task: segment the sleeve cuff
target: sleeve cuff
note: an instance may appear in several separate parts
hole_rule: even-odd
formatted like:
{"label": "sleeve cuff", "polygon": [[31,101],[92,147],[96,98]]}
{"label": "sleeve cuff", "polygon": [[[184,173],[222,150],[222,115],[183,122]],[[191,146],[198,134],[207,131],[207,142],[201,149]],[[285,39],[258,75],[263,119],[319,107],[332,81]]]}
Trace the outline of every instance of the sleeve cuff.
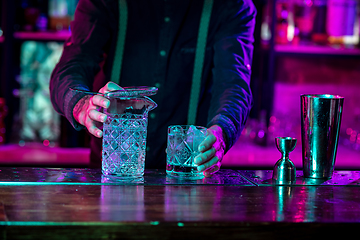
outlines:
{"label": "sleeve cuff", "polygon": [[207,127],[210,127],[214,125],[217,125],[221,127],[225,136],[225,144],[226,146],[225,153],[234,145],[238,138],[238,136],[234,133],[238,132],[236,129],[236,128],[232,121],[227,117],[223,115],[218,114],[209,122]]}
{"label": "sleeve cuff", "polygon": [[[65,97],[64,114],[67,119],[71,124],[74,128],[74,129],[78,131],[84,129],[85,127],[77,122],[73,116],[73,110],[77,102],[86,95],[85,93],[77,91],[71,90],[69,90]],[[86,91],[88,90],[86,89],[82,89]]]}

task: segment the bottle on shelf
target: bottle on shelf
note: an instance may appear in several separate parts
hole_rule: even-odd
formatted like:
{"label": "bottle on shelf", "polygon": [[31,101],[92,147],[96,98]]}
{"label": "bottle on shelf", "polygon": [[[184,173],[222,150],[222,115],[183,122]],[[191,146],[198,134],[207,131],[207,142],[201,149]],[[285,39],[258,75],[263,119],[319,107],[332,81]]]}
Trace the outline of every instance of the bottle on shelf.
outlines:
{"label": "bottle on shelf", "polygon": [[272,35],[271,30],[271,24],[272,20],[271,15],[272,15],[270,11],[271,9],[268,2],[267,2],[264,6],[262,10],[262,14],[261,33],[261,43],[263,46],[267,46],[268,45],[270,40],[271,40]]}
{"label": "bottle on shelf", "polygon": [[31,31],[36,31],[36,23],[38,18],[40,14],[40,10],[37,8],[32,6],[28,6],[23,9],[24,13],[24,23],[22,27],[22,30],[30,32]]}
{"label": "bottle on shelf", "polygon": [[296,29],[298,29],[298,33],[299,41],[302,44],[307,44],[311,43],[311,37],[313,33],[314,27],[314,22],[316,14],[316,9],[314,6],[314,1],[312,0],[295,0],[293,1],[294,7],[293,5],[294,11],[294,21]]}
{"label": "bottle on shelf", "polygon": [[46,14],[42,13],[38,16],[36,23],[36,26],[38,31],[47,31],[48,27],[48,18]]}
{"label": "bottle on shelf", "polygon": [[49,25],[51,30],[55,30],[59,31],[68,30],[70,25],[70,21],[72,20],[78,0],[50,0],[49,3],[49,8],[48,12],[49,16]]}
{"label": "bottle on shelf", "polygon": [[312,42],[316,44],[325,45],[328,43],[328,35],[326,31],[326,24],[327,4],[327,0],[314,0],[313,8],[315,9],[315,15],[313,25],[313,31],[311,37]]}
{"label": "bottle on shelf", "polygon": [[44,23],[44,18],[47,18],[47,0],[21,0],[17,6],[16,13],[15,23],[14,30],[17,31],[24,31],[29,32],[38,31],[43,31],[47,30],[47,22]]}
{"label": "bottle on shelf", "polygon": [[327,5],[327,22],[326,29],[329,36],[328,40],[330,44],[335,44],[349,46],[356,46],[359,42],[359,32],[358,7],[358,0],[328,0]]}
{"label": "bottle on shelf", "polygon": [[280,44],[287,44],[291,42],[292,42],[294,35],[294,29],[293,18],[291,8],[291,2],[287,1],[277,1],[276,4],[276,15],[275,36],[275,43]]}

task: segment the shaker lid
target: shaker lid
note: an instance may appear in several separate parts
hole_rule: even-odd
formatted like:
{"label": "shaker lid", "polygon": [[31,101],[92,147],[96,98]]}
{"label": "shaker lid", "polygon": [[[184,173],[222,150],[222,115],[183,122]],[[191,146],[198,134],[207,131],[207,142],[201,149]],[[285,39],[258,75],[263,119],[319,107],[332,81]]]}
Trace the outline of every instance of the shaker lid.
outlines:
{"label": "shaker lid", "polygon": [[111,98],[135,98],[147,96],[151,96],[156,94],[158,90],[159,89],[155,87],[141,86],[132,86],[130,87],[125,87],[121,90],[117,90],[109,92],[104,94],[97,92],[86,91],[86,90],[74,88],[70,88],[70,90],[74,93],[72,94],[81,93],[91,95],[103,95],[104,97]]}
{"label": "shaker lid", "polygon": [[118,90],[109,92],[104,94],[105,97],[118,98],[134,98],[147,96],[151,96],[156,94],[158,90],[159,89],[155,87],[141,86],[132,86],[130,87],[124,87],[124,89],[122,90]]}

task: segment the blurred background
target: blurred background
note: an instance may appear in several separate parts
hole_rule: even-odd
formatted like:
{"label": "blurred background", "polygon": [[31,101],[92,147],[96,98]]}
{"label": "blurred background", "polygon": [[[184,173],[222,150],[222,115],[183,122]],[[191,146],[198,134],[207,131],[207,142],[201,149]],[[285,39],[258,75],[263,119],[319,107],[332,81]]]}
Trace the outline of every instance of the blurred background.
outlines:
{"label": "blurred background", "polygon": [[[360,169],[360,67],[359,18],[360,0],[253,0],[258,11],[256,25],[251,87],[254,95],[254,105],[249,119],[240,139],[224,158],[222,166],[234,168],[260,168],[271,169],[281,156],[275,146],[274,138],[278,136],[290,136],[298,139],[297,147],[290,156],[297,168],[301,168],[300,94],[317,93],[336,94],[345,97],[338,152],[335,167],[339,169]],[[53,109],[50,101],[48,88],[50,75],[61,54],[63,42],[71,35],[69,25],[73,17],[78,0],[0,0],[0,156],[0,165],[71,167],[86,167],[89,161],[89,136],[85,130],[78,132],[73,129],[66,119],[57,114]]]}

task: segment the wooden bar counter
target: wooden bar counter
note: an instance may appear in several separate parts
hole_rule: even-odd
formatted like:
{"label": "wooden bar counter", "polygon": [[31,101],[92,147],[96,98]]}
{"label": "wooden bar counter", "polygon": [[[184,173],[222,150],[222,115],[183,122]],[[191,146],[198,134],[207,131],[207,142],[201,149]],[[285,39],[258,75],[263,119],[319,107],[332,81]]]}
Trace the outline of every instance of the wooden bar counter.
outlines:
{"label": "wooden bar counter", "polygon": [[342,238],[358,237],[360,226],[360,171],[337,171],[331,180],[315,180],[302,178],[302,171],[297,171],[297,184],[285,186],[275,185],[271,182],[271,171],[263,170],[237,170],[223,169],[211,178],[199,180],[184,180],[168,177],[164,170],[146,170],[144,178],[131,181],[123,182],[102,176],[100,170],[88,169],[3,168],[0,171],[0,239],[266,239],[322,239],[335,237],[341,234]]}

